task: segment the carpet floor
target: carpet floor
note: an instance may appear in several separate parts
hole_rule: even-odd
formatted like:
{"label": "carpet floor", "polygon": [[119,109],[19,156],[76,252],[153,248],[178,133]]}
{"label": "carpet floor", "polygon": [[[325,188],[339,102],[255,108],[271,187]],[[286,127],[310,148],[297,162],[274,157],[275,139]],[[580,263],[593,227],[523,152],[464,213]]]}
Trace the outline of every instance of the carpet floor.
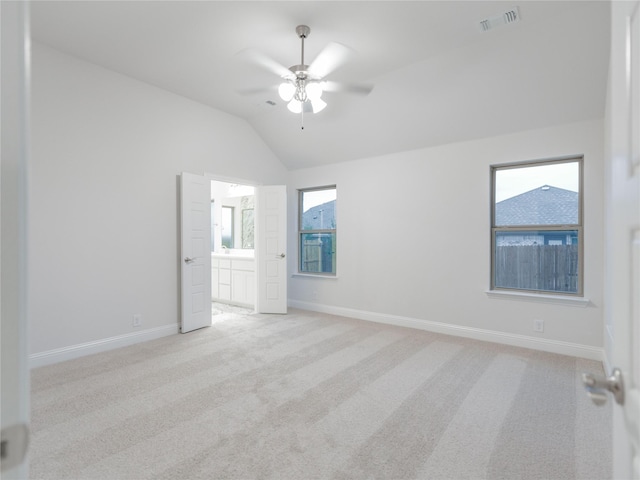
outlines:
{"label": "carpet floor", "polygon": [[32,437],[30,453],[30,478],[37,479],[546,479],[610,479],[611,461],[611,406],[594,407],[585,396],[579,377],[583,371],[603,372],[598,362],[293,309],[288,315],[229,313],[215,316],[214,326],[32,370]]}

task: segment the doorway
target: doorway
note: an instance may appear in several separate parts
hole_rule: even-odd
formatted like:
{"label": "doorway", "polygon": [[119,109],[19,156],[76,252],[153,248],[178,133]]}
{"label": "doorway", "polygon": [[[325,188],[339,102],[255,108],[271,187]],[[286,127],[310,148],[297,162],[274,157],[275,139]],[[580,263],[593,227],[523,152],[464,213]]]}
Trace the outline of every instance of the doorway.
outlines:
{"label": "doorway", "polygon": [[211,286],[212,316],[214,322],[231,318],[235,315],[254,312],[256,300],[255,251],[255,224],[254,220],[255,204],[255,186],[216,180],[211,180]]}

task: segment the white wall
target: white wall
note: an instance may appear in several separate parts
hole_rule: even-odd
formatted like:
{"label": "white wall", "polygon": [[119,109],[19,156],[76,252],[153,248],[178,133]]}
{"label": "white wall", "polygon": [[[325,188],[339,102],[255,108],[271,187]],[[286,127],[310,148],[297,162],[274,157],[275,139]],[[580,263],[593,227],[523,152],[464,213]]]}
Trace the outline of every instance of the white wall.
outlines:
{"label": "white wall", "polygon": [[[30,337],[32,358],[47,355],[62,359],[69,351],[109,339],[128,337],[142,331],[176,331],[179,317],[179,233],[177,176],[183,171],[198,173],[205,172],[267,184],[286,182],[287,171],[245,121],[181,97],[64,54],[35,43],[33,53],[33,94],[32,179],[29,216],[31,265],[30,270]],[[143,326],[137,330],[132,327],[132,316],[135,312],[143,315]]]}
{"label": "white wall", "polygon": [[[329,279],[294,276],[289,283],[290,304],[298,307],[352,315],[373,320],[389,322],[555,351],[600,358],[602,346],[603,250],[603,121],[598,120],[401,153],[291,172],[289,187],[289,245],[296,247],[297,189],[332,184],[337,184],[337,279]],[[558,157],[584,153],[585,296],[592,302],[586,307],[542,303],[516,299],[489,298],[486,294],[490,280],[490,164]],[[545,319],[544,333],[533,333],[533,319]],[[289,271],[295,273],[297,256],[290,254]]]}

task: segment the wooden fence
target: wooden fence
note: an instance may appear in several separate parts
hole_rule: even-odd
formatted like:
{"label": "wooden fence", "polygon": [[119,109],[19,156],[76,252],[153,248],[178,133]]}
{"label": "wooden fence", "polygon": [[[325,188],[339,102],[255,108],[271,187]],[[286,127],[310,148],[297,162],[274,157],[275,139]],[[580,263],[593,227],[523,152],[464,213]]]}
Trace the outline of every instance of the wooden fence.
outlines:
{"label": "wooden fence", "polygon": [[495,287],[501,287],[531,290],[574,293],[578,291],[578,245],[527,245],[525,246],[497,246],[495,254]]}
{"label": "wooden fence", "polygon": [[333,258],[333,240],[331,236],[326,234],[315,235],[311,234],[304,234],[302,242],[302,253],[301,272],[332,272],[334,267]]}
{"label": "wooden fence", "polygon": [[321,272],[321,250],[322,246],[321,242],[316,239],[310,240],[306,239],[303,241],[302,256],[302,261],[301,270],[304,272]]}

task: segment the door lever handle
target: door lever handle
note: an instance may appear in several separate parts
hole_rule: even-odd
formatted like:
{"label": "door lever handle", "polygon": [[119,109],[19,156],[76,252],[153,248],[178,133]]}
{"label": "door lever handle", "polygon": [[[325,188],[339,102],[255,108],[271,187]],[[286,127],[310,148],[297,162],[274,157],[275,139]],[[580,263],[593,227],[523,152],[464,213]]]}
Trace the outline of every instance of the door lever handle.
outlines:
{"label": "door lever handle", "polygon": [[588,397],[598,406],[605,404],[607,397],[606,393],[607,391],[613,394],[614,398],[618,404],[624,405],[624,385],[622,373],[619,368],[614,368],[611,375],[607,377],[590,373],[583,373],[582,378]]}
{"label": "door lever handle", "polygon": [[195,260],[195,258],[185,257],[184,260],[185,263],[189,264],[194,262]]}

